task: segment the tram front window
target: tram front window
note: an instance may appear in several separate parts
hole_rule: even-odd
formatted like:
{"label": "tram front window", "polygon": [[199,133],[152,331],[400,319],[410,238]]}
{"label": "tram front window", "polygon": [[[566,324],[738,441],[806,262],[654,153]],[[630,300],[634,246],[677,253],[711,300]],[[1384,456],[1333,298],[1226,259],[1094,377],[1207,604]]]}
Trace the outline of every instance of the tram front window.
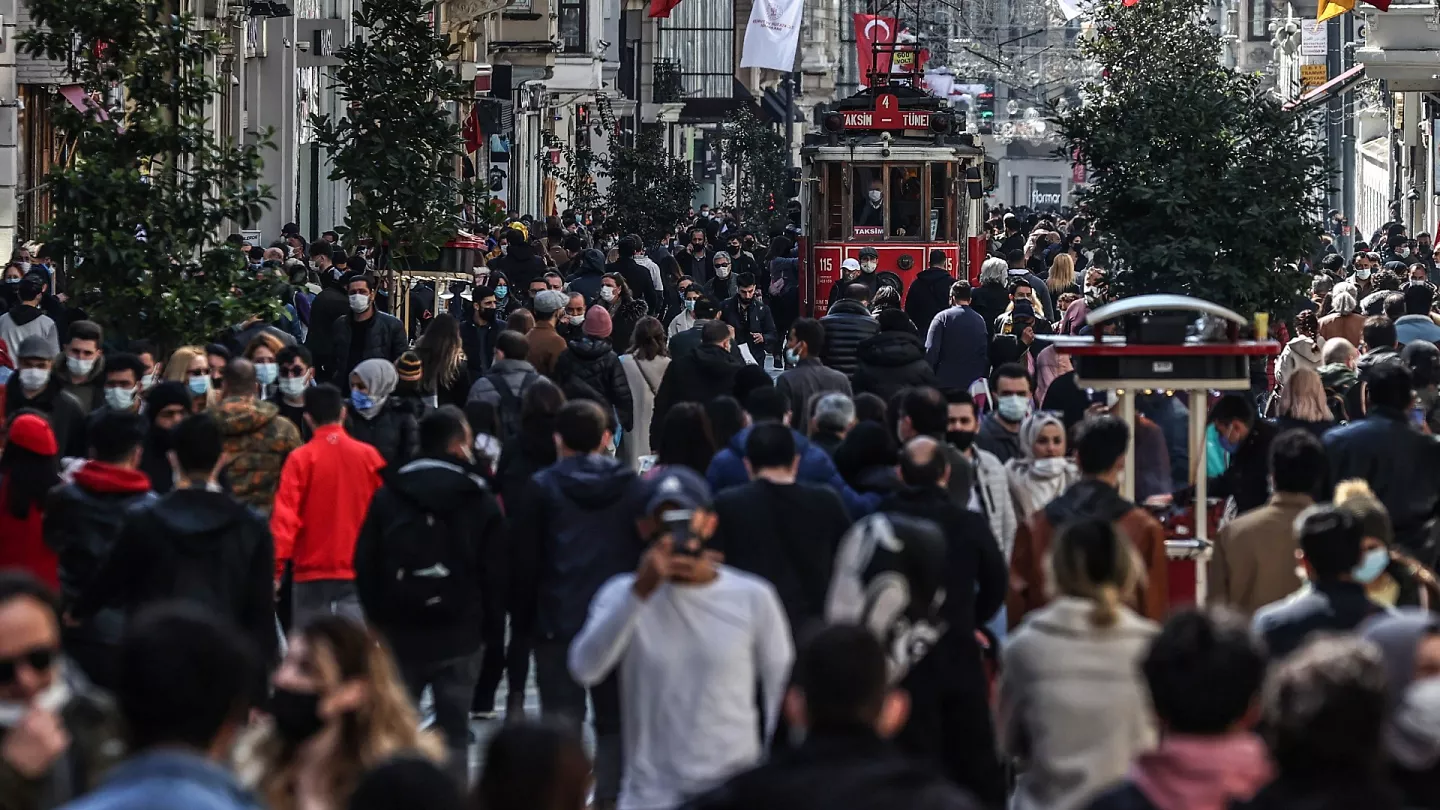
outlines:
{"label": "tram front window", "polygon": [[922,175],[920,165],[893,165],[889,167],[890,177],[890,233],[893,237],[905,239],[922,239],[926,238],[922,217],[923,206]]}
{"label": "tram front window", "polygon": [[853,167],[852,186],[855,205],[853,219],[854,236],[883,236],[884,218],[884,186],[880,167]]}

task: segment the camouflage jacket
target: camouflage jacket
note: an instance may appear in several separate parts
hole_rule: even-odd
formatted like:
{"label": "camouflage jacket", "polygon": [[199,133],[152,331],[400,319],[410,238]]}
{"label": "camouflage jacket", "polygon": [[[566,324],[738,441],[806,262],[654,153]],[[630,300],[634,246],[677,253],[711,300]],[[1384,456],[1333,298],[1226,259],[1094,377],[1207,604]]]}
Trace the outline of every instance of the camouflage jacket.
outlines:
{"label": "camouflage jacket", "polygon": [[299,429],[286,418],[280,417],[277,405],[248,398],[226,398],[211,410],[221,428],[224,453],[230,458],[226,471],[233,494],[241,501],[266,515],[270,513],[278,486],[282,467],[288,454],[302,445]]}

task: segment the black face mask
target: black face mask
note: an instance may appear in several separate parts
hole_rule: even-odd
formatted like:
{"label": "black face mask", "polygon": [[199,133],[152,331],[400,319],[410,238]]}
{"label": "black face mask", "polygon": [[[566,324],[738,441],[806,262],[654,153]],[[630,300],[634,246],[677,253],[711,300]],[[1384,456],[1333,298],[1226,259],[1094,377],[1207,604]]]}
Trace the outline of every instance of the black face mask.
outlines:
{"label": "black face mask", "polygon": [[977,435],[976,431],[947,431],[946,438],[949,443],[962,452],[967,452],[972,445]]}
{"label": "black face mask", "polygon": [[319,693],[302,693],[279,687],[275,687],[269,703],[269,712],[273,719],[277,733],[288,742],[295,744],[303,743],[313,737],[321,731],[325,724],[318,714],[320,698]]}

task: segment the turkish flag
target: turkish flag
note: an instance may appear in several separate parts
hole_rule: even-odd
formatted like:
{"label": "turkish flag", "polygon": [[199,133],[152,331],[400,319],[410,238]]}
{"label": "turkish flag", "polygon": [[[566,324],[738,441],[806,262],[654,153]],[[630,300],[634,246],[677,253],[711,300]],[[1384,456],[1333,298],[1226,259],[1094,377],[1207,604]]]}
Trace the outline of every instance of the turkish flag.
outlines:
{"label": "turkish flag", "polygon": [[466,118],[462,127],[462,137],[464,141],[466,153],[473,153],[479,151],[484,141],[484,134],[479,124],[478,117],[478,105],[472,107],[471,112]]}
{"label": "turkish flag", "polygon": [[857,13],[853,15],[857,49],[858,83],[862,88],[867,87],[872,73],[889,74],[891,70],[891,52],[874,52],[874,45],[890,45],[894,43],[898,23],[897,18]]}
{"label": "turkish flag", "polygon": [[672,10],[680,4],[681,0],[651,0],[649,7],[648,14],[649,18],[668,18]]}

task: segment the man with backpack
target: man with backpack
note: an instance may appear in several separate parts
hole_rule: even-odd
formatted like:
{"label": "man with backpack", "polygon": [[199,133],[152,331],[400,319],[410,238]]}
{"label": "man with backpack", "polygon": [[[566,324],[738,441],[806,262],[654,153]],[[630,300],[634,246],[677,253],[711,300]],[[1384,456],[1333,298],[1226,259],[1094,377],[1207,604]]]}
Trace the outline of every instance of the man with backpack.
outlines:
{"label": "man with backpack", "polygon": [[462,785],[467,771],[468,711],[481,666],[484,623],[504,620],[504,525],[498,504],[483,480],[468,470],[473,463],[473,437],[464,413],[451,405],[428,413],[420,423],[420,457],[404,466],[374,495],[354,552],[356,583],[366,618],[387,637],[404,680],[417,702],[426,685],[431,687],[436,719],[450,749],[452,773]]}
{"label": "man with backpack", "polygon": [[500,416],[503,431],[506,437],[517,434],[519,429],[521,405],[524,393],[542,376],[527,359],[530,347],[527,337],[517,332],[503,330],[496,339],[495,358],[489,370],[474,383],[468,395],[468,402],[485,401],[495,406]]}
{"label": "man with backpack", "polygon": [[287,562],[293,566],[293,626],[302,627],[315,615],[330,613],[362,619],[352,563],[356,540],[372,497],[380,485],[385,461],[374,447],[349,436],[344,428],[346,398],[334,385],[324,384],[308,388],[304,395],[304,421],[313,434],[309,441],[289,455],[282,470],[269,525],[275,541],[275,582],[281,581]]}

